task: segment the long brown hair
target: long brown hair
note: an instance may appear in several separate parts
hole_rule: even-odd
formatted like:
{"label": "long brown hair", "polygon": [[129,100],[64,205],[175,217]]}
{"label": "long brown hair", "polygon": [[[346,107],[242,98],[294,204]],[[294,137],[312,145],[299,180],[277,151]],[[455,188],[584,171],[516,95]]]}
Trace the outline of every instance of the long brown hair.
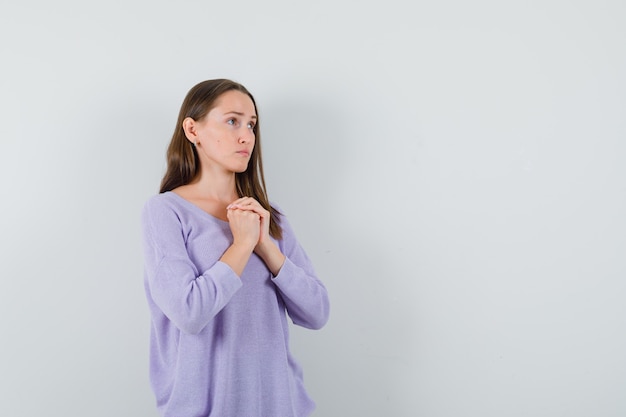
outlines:
{"label": "long brown hair", "polygon": [[282,239],[282,229],[279,223],[279,212],[270,205],[266,190],[261,153],[261,142],[258,110],[253,96],[242,84],[226,79],[215,79],[201,82],[194,86],[187,94],[181,107],[173,136],[167,150],[167,169],[160,186],[160,193],[170,191],[180,186],[188,184],[194,180],[200,171],[200,161],[194,145],[186,138],[183,128],[183,121],[188,117],[198,121],[205,117],[214,106],[216,101],[223,93],[233,90],[239,91],[249,96],[253,103],[257,118],[253,131],[255,136],[255,143],[247,169],[243,173],[235,173],[236,190],[239,197],[249,196],[254,198],[267,210],[271,213],[270,228],[270,235],[276,239]]}

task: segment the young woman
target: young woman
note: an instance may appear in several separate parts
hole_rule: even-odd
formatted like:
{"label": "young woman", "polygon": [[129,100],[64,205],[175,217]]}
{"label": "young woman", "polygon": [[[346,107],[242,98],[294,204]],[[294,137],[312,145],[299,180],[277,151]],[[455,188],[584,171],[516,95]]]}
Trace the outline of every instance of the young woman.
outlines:
{"label": "young woman", "polygon": [[145,289],[152,320],[150,358],[150,378],[159,411],[165,417],[305,417],[316,407],[305,391],[301,369],[289,351],[287,314],[295,324],[312,329],[320,329],[328,321],[329,305],[327,291],[316,275],[309,259],[297,241],[285,216],[270,203],[266,194],[261,157],[259,119],[254,98],[243,86],[230,80],[220,79],[201,82],[190,90],[183,103],[167,154],[167,168],[159,193],[147,201],[142,215],[145,257]]}

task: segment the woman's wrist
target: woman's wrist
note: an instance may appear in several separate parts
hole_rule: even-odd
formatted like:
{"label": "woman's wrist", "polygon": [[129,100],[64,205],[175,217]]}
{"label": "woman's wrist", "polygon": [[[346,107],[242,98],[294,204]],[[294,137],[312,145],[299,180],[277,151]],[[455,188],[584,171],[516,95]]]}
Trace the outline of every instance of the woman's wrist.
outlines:
{"label": "woman's wrist", "polygon": [[255,248],[254,251],[265,263],[268,268],[274,276],[278,275],[284,263],[286,258],[275,243],[271,240],[267,240],[269,241],[259,243]]}
{"label": "woman's wrist", "polygon": [[236,274],[240,277],[253,251],[254,247],[246,244],[240,243],[235,242],[225,251],[220,260],[230,266]]}

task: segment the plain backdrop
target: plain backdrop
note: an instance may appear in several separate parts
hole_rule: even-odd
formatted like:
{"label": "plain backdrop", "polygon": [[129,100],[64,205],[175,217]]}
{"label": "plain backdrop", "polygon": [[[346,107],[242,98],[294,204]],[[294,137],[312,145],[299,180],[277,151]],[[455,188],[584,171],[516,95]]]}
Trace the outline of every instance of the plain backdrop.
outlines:
{"label": "plain backdrop", "polygon": [[157,416],[148,381],[148,312],[143,292],[140,214],[144,201],[156,192],[165,167],[165,153],[183,97],[195,83],[212,78],[230,78],[248,86],[258,101],[269,195],[284,209],[331,295],[332,309],[329,325],[317,332],[292,327],[292,350],[305,369],[305,382],[318,407],[315,416],[482,417],[624,417],[626,410],[626,4],[622,0],[462,1],[164,1],[9,1],[0,4],[0,177],[2,184],[0,223],[0,416]]}

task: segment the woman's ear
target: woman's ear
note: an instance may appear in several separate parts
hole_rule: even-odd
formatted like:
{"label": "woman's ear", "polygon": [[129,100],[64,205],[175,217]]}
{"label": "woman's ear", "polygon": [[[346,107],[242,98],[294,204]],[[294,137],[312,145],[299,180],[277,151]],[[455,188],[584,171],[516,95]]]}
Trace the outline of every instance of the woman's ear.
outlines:
{"label": "woman's ear", "polygon": [[183,121],[182,123],[182,127],[184,131],[186,137],[191,143],[196,144],[198,139],[198,135],[196,129],[196,121],[190,117],[186,117]]}

